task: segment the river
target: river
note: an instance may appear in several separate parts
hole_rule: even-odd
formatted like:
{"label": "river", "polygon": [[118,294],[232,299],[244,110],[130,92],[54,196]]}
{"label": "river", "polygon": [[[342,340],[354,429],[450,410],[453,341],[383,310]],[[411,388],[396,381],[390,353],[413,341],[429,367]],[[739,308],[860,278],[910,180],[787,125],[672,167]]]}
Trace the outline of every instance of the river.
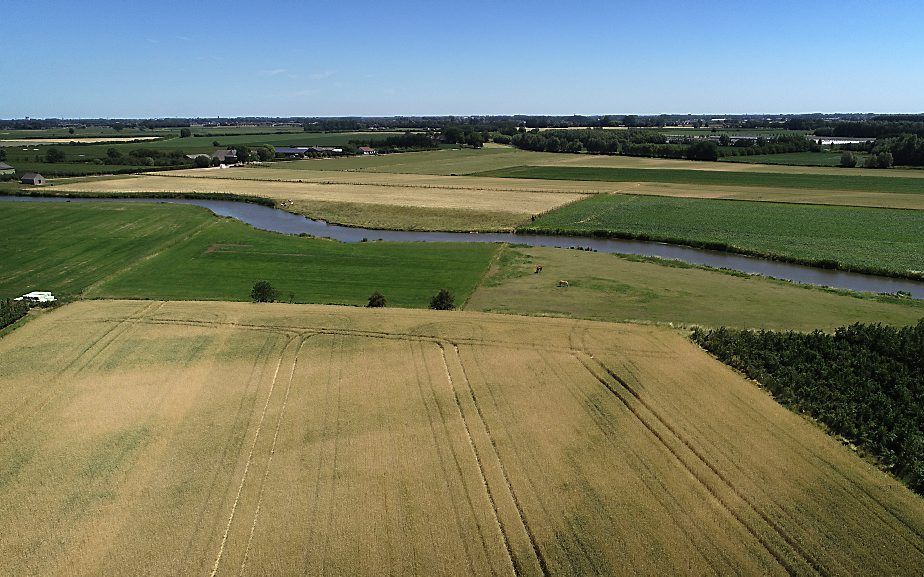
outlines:
{"label": "river", "polygon": [[380,240],[398,242],[470,242],[509,243],[560,248],[581,247],[607,253],[626,254],[673,259],[693,264],[733,270],[750,274],[757,274],[795,282],[873,293],[886,293],[907,292],[917,299],[924,299],[924,281],[894,278],[876,275],[825,269],[724,252],[649,241],[640,241],[572,236],[554,236],[506,233],[476,233],[399,231],[357,228],[331,224],[266,206],[236,201],[197,199],[109,198],[84,198],[0,196],[0,201],[17,202],[162,202],[193,205],[207,208],[217,215],[234,218],[259,229],[287,234],[305,234],[348,242]]}

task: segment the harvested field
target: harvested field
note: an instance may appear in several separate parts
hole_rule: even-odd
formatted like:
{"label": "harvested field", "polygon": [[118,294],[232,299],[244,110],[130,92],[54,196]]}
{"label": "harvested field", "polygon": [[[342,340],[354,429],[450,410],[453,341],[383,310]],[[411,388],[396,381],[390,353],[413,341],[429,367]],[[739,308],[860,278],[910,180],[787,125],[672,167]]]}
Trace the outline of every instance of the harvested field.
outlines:
{"label": "harvested field", "polygon": [[[473,187],[468,183],[409,183],[403,183],[403,178],[390,175],[390,182],[357,182],[353,179],[345,179],[341,182],[320,177],[316,182],[285,182],[228,178],[198,178],[188,175],[180,176],[147,175],[139,177],[68,183],[56,186],[55,190],[81,192],[120,192],[149,193],[153,192],[206,193],[214,192],[261,196],[280,201],[294,201],[291,210],[323,218],[325,215],[312,206],[312,202],[436,209],[443,211],[450,216],[454,213],[468,215],[472,229],[477,230],[483,227],[478,217],[485,212],[504,213],[508,228],[521,223],[529,217],[584,198],[584,194],[555,191],[543,191],[539,186],[525,191],[508,186],[503,189],[493,189],[488,181]],[[250,173],[248,169],[221,171],[221,175]],[[406,217],[395,228],[402,228]]]}
{"label": "harvested field", "polygon": [[18,575],[179,574],[340,574],[495,575],[650,574],[914,574],[924,561],[924,502],[691,344],[681,333],[652,327],[464,313],[312,306],[184,302],[83,301],[43,315],[0,340],[0,537],[5,572]]}

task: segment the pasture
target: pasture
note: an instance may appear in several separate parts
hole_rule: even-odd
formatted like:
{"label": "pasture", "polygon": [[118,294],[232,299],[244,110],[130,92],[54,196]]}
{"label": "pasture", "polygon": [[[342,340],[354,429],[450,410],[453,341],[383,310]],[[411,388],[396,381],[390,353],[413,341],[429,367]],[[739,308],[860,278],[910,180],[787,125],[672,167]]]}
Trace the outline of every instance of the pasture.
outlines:
{"label": "pasture", "polygon": [[334,307],[187,302],[83,301],[43,315],[0,339],[0,522],[5,528],[0,543],[6,573],[43,575],[288,574],[518,575],[631,574],[914,574],[924,562],[924,503],[895,480],[881,473],[673,331],[651,327],[463,313]]}
{"label": "pasture", "polygon": [[393,306],[426,307],[430,297],[443,287],[452,290],[461,304],[479,281],[497,247],[493,245],[475,245],[373,242],[352,244],[259,231],[232,219],[220,219],[205,209],[181,205],[109,203],[0,203],[0,226],[5,231],[0,241],[0,298],[8,298],[33,290],[51,290],[60,297],[101,296],[248,301],[251,287],[257,280],[268,280],[281,291],[280,298],[289,301],[362,305],[373,291],[382,291]]}
{"label": "pasture", "polygon": [[[804,331],[827,330],[857,322],[878,322],[899,326],[912,324],[924,316],[924,301],[878,296],[852,296],[820,288],[757,277],[731,274],[652,259],[540,247],[503,247],[485,279],[467,302],[466,309],[510,314],[682,325],[716,327],[720,326]],[[567,279],[570,287],[557,287],[558,279]],[[540,275],[534,272],[537,265],[544,267]]]}
{"label": "pasture", "polygon": [[836,264],[841,268],[863,271],[879,271],[899,275],[919,275],[924,269],[924,219],[919,211],[870,208],[675,198],[623,194],[619,195],[597,195],[546,214],[520,231],[633,237],[718,248],[809,263]]}

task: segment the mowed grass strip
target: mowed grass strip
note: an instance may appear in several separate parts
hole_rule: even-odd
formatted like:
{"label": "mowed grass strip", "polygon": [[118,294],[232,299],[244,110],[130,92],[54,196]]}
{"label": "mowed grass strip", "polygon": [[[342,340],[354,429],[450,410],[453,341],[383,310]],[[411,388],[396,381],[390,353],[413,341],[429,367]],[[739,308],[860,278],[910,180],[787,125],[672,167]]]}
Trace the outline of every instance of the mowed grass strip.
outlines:
{"label": "mowed grass strip", "polygon": [[623,182],[653,182],[710,186],[750,186],[770,188],[859,191],[871,192],[924,194],[924,182],[917,178],[901,177],[879,178],[875,176],[806,174],[790,174],[771,172],[752,172],[696,170],[586,167],[570,166],[523,166],[477,173],[478,176],[553,180]]}
{"label": "mowed grass strip", "polygon": [[[505,247],[494,262],[489,273],[466,304],[467,309],[511,314],[565,317],[598,320],[667,323],[713,327],[721,326],[808,331],[817,329],[828,330],[856,322],[878,322],[900,326],[911,324],[924,316],[924,301],[880,296],[861,297],[755,276],[741,276],[695,267],[625,256],[537,247]],[[568,288],[557,287],[559,278],[568,280]],[[541,274],[533,273],[537,265],[544,266]]]}
{"label": "mowed grass strip", "polygon": [[788,260],[861,271],[910,276],[920,275],[924,268],[924,219],[918,211],[887,209],[660,197],[622,194],[618,195],[598,195],[548,213],[519,230],[526,232],[629,237],[716,248]]}
{"label": "mowed grass strip", "polygon": [[84,293],[94,297],[248,300],[250,289],[257,280],[268,280],[281,291],[280,298],[293,301],[361,305],[374,290],[382,291],[394,306],[427,307],[429,298],[441,288],[452,289],[460,303],[471,293],[498,247],[492,244],[368,243],[347,244],[328,240],[283,235],[254,229],[235,220],[218,218],[205,209],[181,205],[137,203],[7,203],[0,204],[0,216],[8,232],[0,241],[0,294],[11,297],[30,290],[49,290],[65,296]]}

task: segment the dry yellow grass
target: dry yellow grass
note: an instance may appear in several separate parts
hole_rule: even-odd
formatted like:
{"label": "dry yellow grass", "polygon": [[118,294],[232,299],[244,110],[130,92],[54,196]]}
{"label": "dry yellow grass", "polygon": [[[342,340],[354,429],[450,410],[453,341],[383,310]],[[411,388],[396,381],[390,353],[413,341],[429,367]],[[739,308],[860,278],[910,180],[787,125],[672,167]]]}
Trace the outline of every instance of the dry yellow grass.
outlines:
{"label": "dry yellow grass", "polygon": [[[131,178],[62,183],[54,190],[84,192],[128,192],[229,193],[261,196],[279,201],[292,201],[303,204],[315,201],[442,209],[447,211],[460,210],[505,212],[522,219],[583,198],[583,194],[560,192],[563,187],[556,190],[545,191],[535,186],[528,190],[509,186],[503,188],[491,188],[490,182],[481,183],[481,178],[476,186],[451,181],[452,177],[420,177],[421,182],[416,178],[406,183],[403,175],[359,175],[353,180],[343,173],[334,173],[342,179],[330,179],[321,174],[312,173],[301,182],[283,181],[245,180],[233,177],[238,171],[229,170],[219,173],[233,175],[229,178],[149,175]],[[505,179],[491,179],[501,182]]]}
{"label": "dry yellow grass", "polygon": [[4,572],[13,575],[318,574],[512,575],[573,574],[914,574],[924,562],[924,502],[696,348],[678,332],[652,327],[465,313],[313,306],[95,301],[76,303],[42,316],[0,339],[0,546]]}

